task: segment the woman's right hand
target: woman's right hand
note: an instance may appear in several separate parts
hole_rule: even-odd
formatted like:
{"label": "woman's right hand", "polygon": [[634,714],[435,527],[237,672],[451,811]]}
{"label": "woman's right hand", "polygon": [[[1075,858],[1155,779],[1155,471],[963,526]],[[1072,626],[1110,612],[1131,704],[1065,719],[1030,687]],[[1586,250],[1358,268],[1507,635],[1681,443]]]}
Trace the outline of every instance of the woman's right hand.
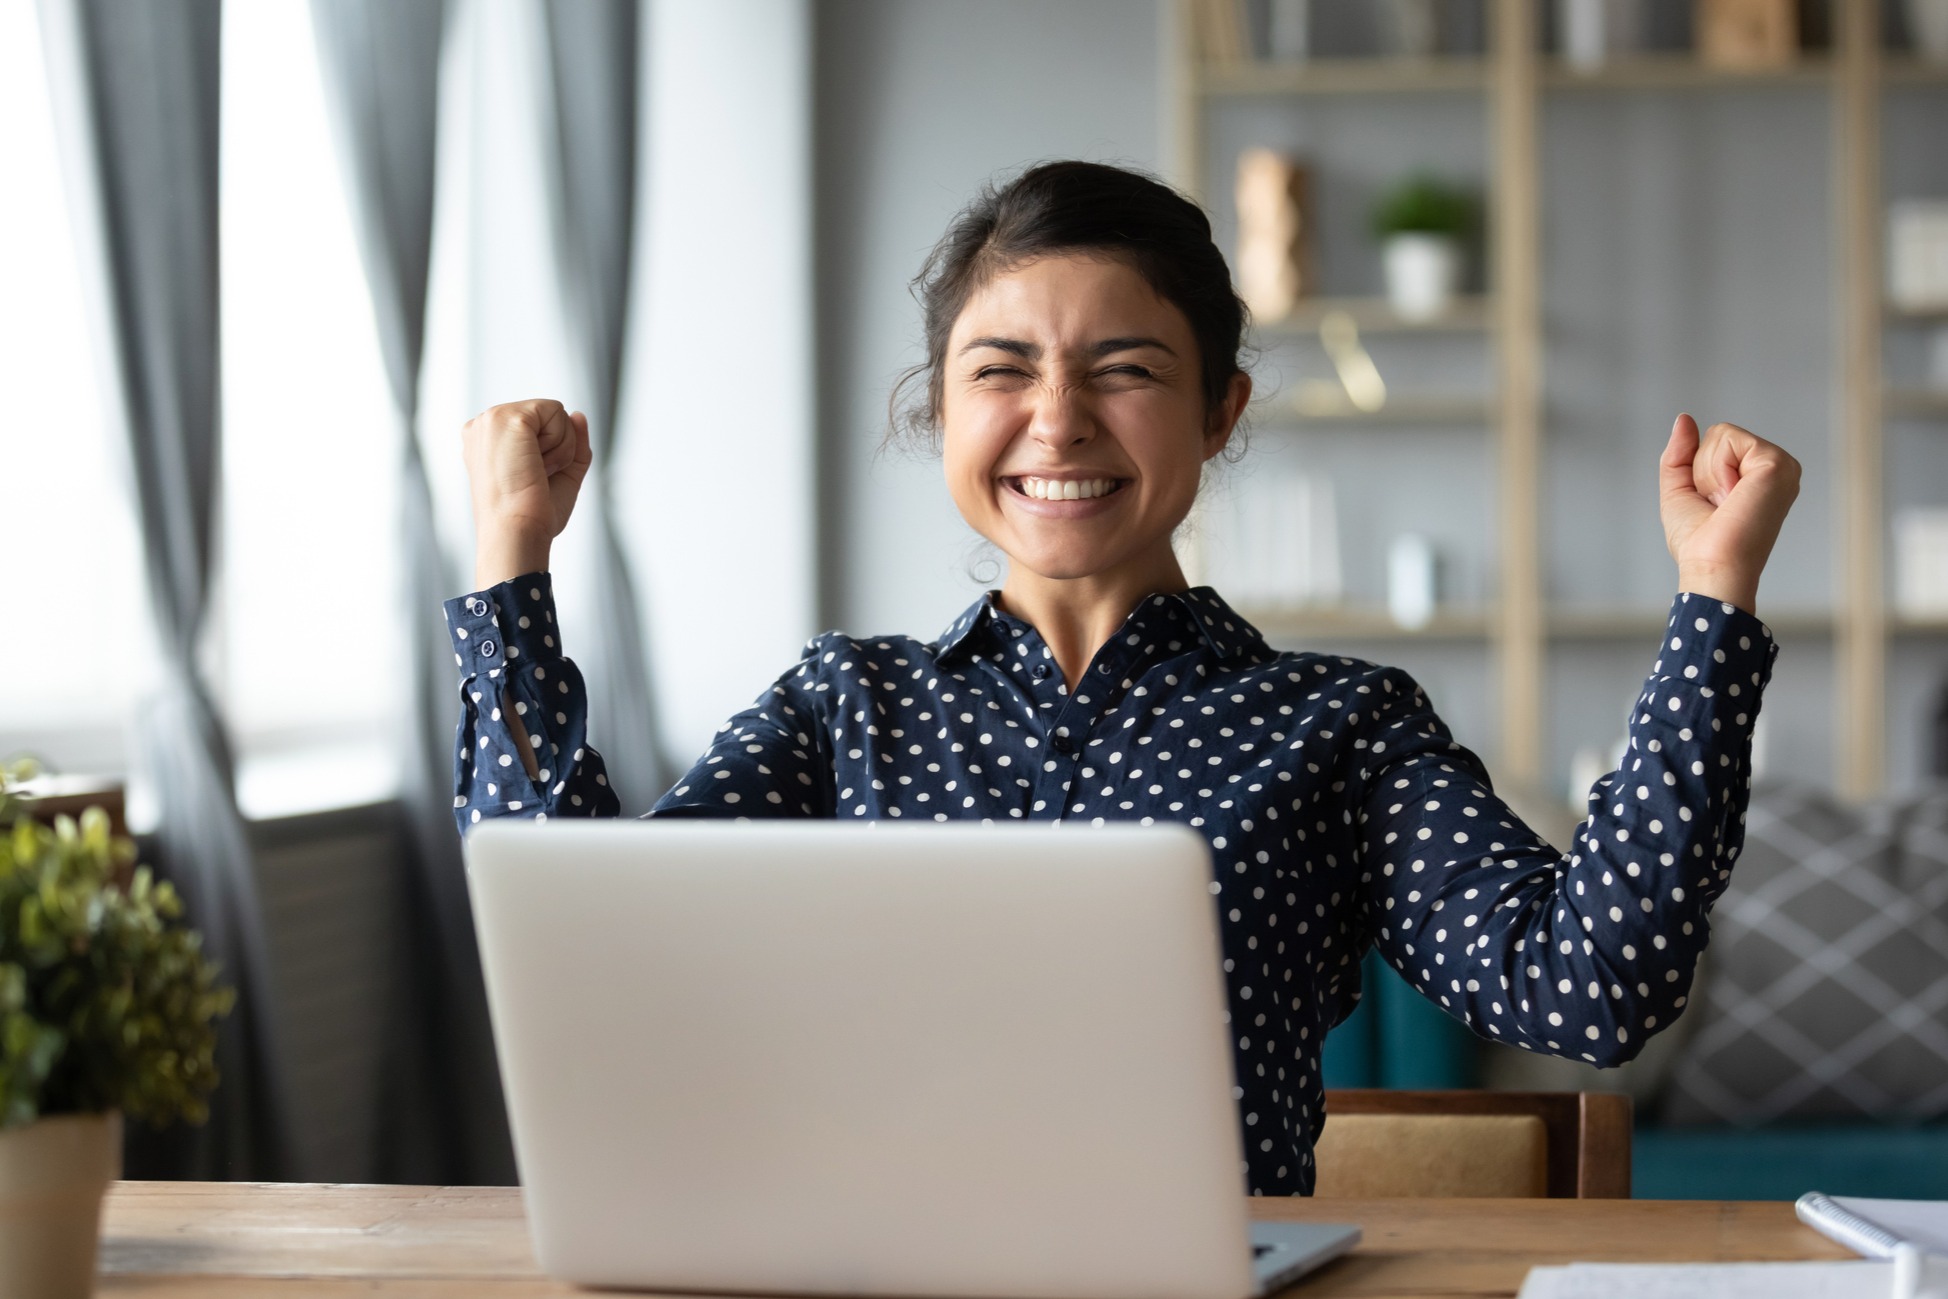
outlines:
{"label": "woman's right hand", "polygon": [[464,453],[470,484],[476,534],[475,589],[483,589],[525,573],[547,569],[552,541],[566,525],[592,460],[586,415],[569,412],[557,401],[542,399],[495,405],[467,422],[463,430]]}

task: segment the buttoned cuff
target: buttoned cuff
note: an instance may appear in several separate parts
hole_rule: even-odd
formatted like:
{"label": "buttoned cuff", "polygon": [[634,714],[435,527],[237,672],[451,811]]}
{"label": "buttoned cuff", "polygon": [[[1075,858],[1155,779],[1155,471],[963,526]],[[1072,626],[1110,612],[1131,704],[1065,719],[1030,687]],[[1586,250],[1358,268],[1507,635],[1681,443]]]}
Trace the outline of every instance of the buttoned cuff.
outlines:
{"label": "buttoned cuff", "polygon": [[547,572],[534,572],[517,577],[481,591],[446,601],[443,606],[457,663],[465,675],[498,678],[504,670],[526,663],[560,658],[560,654],[551,581]]}
{"label": "buttoned cuff", "polygon": [[1729,715],[1740,725],[1748,724],[1770,675],[1779,648],[1768,626],[1756,617],[1728,603],[1693,593],[1680,593],[1674,601],[1659,655],[1642,702],[1647,717],[1681,726],[1696,726],[1704,714]]}

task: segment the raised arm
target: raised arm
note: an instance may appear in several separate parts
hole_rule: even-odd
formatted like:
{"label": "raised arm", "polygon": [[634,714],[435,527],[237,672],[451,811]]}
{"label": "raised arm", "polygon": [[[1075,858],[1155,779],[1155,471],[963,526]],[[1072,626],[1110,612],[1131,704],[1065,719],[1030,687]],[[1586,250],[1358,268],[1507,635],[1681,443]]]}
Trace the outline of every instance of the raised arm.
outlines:
{"label": "raised arm", "polygon": [[491,817],[612,816],[620,810],[599,756],[586,742],[587,700],[580,673],[562,653],[547,569],[553,540],[566,525],[591,461],[586,419],[551,400],[536,400],[496,406],[467,422],[463,436],[476,531],[475,593],[446,602],[445,611],[461,681],[462,712],[456,739],[454,809],[460,832]]}
{"label": "raised arm", "polygon": [[1383,954],[1414,986],[1487,1037],[1605,1065],[1625,1061],[1685,1007],[1696,962],[1707,944],[1709,907],[1723,891],[1742,844],[1752,728],[1778,647],[1754,613],[1760,574],[1799,485],[1799,465],[1780,448],[1735,425],[1717,424],[1703,438],[1690,416],[1679,416],[1659,463],[1660,512],[1681,583],[1656,661],[1631,710],[1623,764],[1590,789],[1587,818],[1564,854],[1547,845],[1495,796],[1476,757],[1455,744],[1410,678],[1383,671],[1357,689],[1372,702],[1358,779],[1358,850],[1370,928]]}

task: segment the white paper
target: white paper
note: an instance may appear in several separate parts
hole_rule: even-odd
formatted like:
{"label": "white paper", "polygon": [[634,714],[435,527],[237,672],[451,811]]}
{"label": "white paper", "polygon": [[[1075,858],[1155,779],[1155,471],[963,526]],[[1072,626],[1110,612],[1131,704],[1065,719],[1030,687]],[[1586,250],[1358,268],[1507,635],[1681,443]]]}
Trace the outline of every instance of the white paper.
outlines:
{"label": "white paper", "polygon": [[1532,1267],[1517,1299],[1864,1299],[1879,1299],[1892,1293],[1893,1264],[1884,1262],[1829,1261],[1809,1262],[1702,1264],[1574,1264],[1564,1267]]}
{"label": "white paper", "polygon": [[1948,1256],[1948,1201],[1885,1199],[1833,1196],[1834,1202],[1844,1209],[1933,1254]]}

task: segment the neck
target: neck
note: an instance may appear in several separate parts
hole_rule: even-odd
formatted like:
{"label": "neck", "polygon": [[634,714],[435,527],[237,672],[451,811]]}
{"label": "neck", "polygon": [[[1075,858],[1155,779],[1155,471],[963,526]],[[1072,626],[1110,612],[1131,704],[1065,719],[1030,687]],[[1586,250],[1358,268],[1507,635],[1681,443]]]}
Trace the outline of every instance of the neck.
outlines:
{"label": "neck", "polygon": [[1189,586],[1173,552],[1166,546],[1158,553],[1105,572],[1074,578],[1051,578],[1012,563],[1000,596],[1001,608],[1035,627],[1051,650],[1067,684],[1073,691],[1100,648],[1114,635],[1142,599],[1153,594],[1183,592]]}

